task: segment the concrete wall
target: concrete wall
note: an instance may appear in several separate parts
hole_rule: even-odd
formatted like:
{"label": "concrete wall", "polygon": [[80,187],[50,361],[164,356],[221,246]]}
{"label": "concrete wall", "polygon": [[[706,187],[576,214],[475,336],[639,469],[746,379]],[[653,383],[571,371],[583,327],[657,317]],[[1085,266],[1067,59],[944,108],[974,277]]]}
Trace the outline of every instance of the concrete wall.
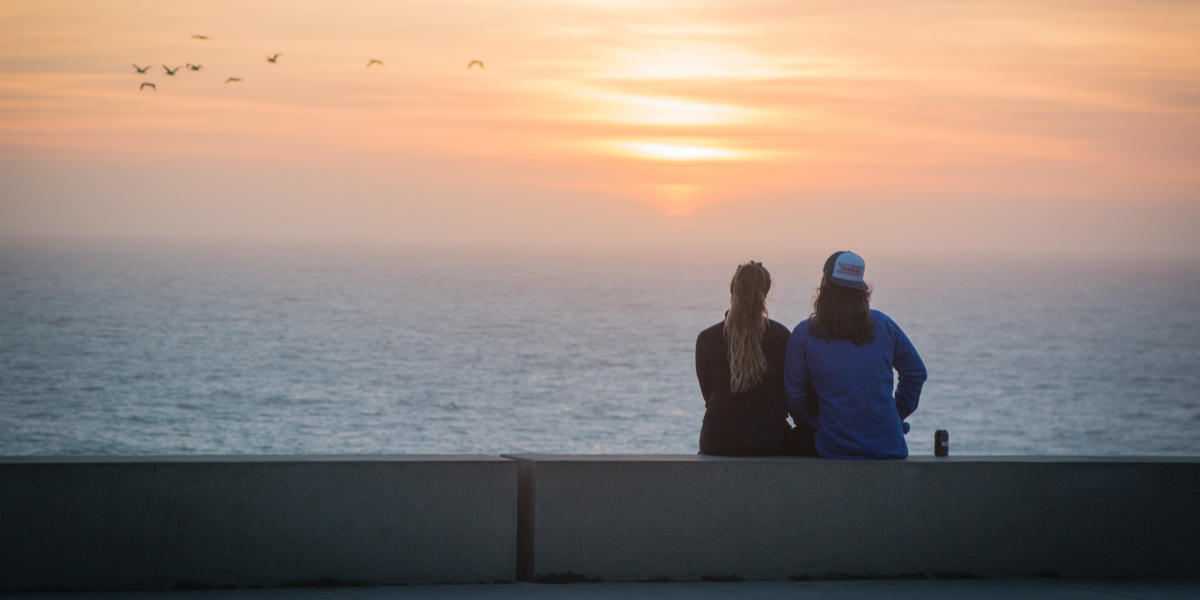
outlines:
{"label": "concrete wall", "polygon": [[154,588],[185,586],[268,586],[320,581],[326,584],[506,581],[574,574],[611,580],[724,578],[781,579],[791,577],[940,575],[1023,576],[1051,573],[1086,577],[1200,576],[1200,458],[921,457],[903,461],[859,462],[796,458],[519,455],[515,457],[459,456],[0,458],[0,590]]}
{"label": "concrete wall", "polygon": [[1200,578],[1200,458],[1144,458],[930,457],[896,461],[866,462],[792,458],[725,458],[690,456],[599,456],[515,455],[520,464],[518,577],[536,579],[571,573],[610,580],[739,576],[750,580],[794,577],[939,575],[1024,576],[1053,573],[1066,576],[1111,577],[1162,576]]}
{"label": "concrete wall", "polygon": [[0,458],[0,590],[63,588],[89,589],[292,584],[313,581],[356,583],[511,581],[515,571],[517,465],[498,456],[452,456],[25,458]]}

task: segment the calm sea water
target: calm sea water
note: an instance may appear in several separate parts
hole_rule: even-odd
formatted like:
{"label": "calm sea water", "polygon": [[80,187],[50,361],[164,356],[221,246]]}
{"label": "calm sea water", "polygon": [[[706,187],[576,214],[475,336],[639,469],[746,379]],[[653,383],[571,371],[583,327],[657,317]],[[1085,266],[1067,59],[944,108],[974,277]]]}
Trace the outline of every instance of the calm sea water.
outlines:
{"label": "calm sea water", "polygon": [[[721,318],[735,261],[705,261],[660,257],[614,260],[489,253],[444,255],[414,251],[212,250],[143,247],[118,249],[0,245],[0,455],[52,454],[469,453],[694,453],[703,407],[692,365],[695,335]],[[993,261],[949,267],[934,261],[874,260],[868,255],[868,278],[876,286],[872,305],[891,315],[910,335],[931,372],[908,438],[912,454],[930,454],[934,429],[948,428],[955,454],[1200,454],[1200,265],[1187,263]],[[773,317],[790,327],[806,316],[824,254],[766,261],[776,280],[769,306]]]}

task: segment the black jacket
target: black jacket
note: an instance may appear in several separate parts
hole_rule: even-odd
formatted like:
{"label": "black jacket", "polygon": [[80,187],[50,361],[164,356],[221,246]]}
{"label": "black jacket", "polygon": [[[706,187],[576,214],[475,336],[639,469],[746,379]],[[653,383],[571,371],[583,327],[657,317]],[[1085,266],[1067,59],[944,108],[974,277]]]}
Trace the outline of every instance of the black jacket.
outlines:
{"label": "black jacket", "polygon": [[724,336],[724,321],[710,327],[699,333],[696,346],[696,371],[706,408],[700,438],[700,453],[705,454],[740,456],[772,455],[781,453],[785,435],[791,427],[787,422],[787,407],[783,381],[783,370],[789,330],[777,321],[769,320],[762,341],[762,347],[769,367],[762,380],[753,388],[737,395],[730,390],[730,375],[727,345]]}

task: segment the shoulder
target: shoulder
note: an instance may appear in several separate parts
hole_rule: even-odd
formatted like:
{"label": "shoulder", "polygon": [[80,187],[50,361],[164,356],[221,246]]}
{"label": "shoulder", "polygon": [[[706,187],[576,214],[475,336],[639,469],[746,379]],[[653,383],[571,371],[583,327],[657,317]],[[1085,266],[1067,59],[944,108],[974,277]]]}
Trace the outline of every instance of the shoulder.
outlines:
{"label": "shoulder", "polygon": [[790,335],[790,332],[786,326],[774,320],[769,319],[767,327],[767,335],[772,337],[779,336],[786,338]]}
{"label": "shoulder", "polygon": [[902,331],[898,324],[886,314],[880,311],[872,309],[870,312],[872,319],[875,323],[879,324],[885,328],[889,333],[894,332],[902,332]]}
{"label": "shoulder", "polygon": [[883,323],[891,326],[895,326],[895,322],[887,315],[881,311],[873,309],[869,311],[873,321]]}
{"label": "shoulder", "polygon": [[776,321],[768,319],[767,325],[763,338],[763,343],[768,346],[776,348],[781,352],[785,350],[790,338],[790,332],[787,327]]}
{"label": "shoulder", "polygon": [[804,320],[797,324],[792,330],[790,340],[800,341],[806,339],[809,335],[809,320]]}
{"label": "shoulder", "polygon": [[714,340],[724,341],[724,322],[722,321],[701,331],[697,338],[697,344],[716,339]]}

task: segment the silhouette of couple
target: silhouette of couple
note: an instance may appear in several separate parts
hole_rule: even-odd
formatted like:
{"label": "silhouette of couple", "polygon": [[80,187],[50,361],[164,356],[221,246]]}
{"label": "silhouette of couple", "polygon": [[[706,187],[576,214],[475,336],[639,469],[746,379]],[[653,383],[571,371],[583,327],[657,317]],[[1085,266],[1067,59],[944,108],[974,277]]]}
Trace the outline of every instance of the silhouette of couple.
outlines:
{"label": "silhouette of couple", "polygon": [[[909,425],[903,421],[916,409],[927,371],[919,355],[901,328],[884,313],[869,308],[870,288],[864,281],[865,261],[854,252],[840,251],[827,258],[811,316],[789,332],[785,326],[768,318],[765,303],[772,279],[761,263],[752,261],[738,267],[731,282],[731,303],[723,321],[699,333],[696,346],[696,371],[706,408],[699,441],[700,454],[739,456],[789,455],[855,459],[904,458],[909,454],[904,437]],[[787,423],[789,413],[796,427]],[[896,372],[900,378],[893,389]]]}

